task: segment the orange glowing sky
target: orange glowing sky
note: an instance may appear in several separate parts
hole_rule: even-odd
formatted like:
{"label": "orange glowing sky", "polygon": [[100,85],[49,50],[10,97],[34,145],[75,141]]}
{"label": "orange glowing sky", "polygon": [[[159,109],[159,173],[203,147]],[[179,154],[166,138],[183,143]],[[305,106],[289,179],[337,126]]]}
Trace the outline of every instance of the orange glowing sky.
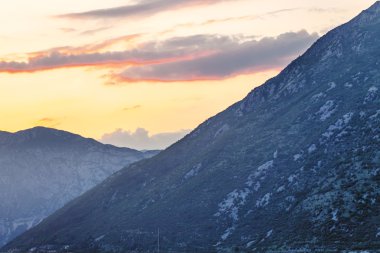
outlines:
{"label": "orange glowing sky", "polygon": [[14,0],[3,3],[0,13],[0,130],[12,132],[36,126],[47,126],[69,131],[117,145],[142,149],[163,148],[182,136],[202,122],[245,96],[249,91],[277,73],[293,59],[302,53],[319,37],[332,28],[347,21],[375,2],[374,0],[208,0],[80,0],[36,0],[32,1]]}

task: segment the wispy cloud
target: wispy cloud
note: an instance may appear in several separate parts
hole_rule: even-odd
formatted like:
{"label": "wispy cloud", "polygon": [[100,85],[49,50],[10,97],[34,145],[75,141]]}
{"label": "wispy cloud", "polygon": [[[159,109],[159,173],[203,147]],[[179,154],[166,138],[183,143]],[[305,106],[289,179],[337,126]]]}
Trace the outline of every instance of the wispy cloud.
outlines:
{"label": "wispy cloud", "polygon": [[118,129],[111,133],[104,134],[100,141],[106,144],[110,144],[122,147],[128,147],[140,150],[164,149],[182,138],[191,131],[189,130],[182,130],[174,132],[161,133],[152,135],[148,134],[150,132],[143,128],[137,128],[134,132],[121,129]]}
{"label": "wispy cloud", "polygon": [[285,9],[280,9],[269,12],[264,13],[255,15],[235,16],[226,18],[213,19],[209,19],[201,22],[196,22],[184,23],[176,25],[169,29],[160,32],[161,35],[171,33],[181,29],[187,29],[197,27],[204,27],[210,25],[225,23],[234,22],[249,21],[253,21],[261,19],[261,20],[266,18],[269,16],[277,16],[281,14],[287,15],[293,12],[301,11],[313,13],[314,12],[322,13],[335,12],[342,12],[344,9],[332,8],[289,8]]}
{"label": "wispy cloud", "polygon": [[143,106],[141,105],[133,105],[135,106],[131,106],[123,108],[123,111],[128,112],[126,111],[131,111],[139,109]]}
{"label": "wispy cloud", "polygon": [[93,10],[85,12],[75,13],[71,13],[58,16],[62,18],[79,19],[95,19],[117,18],[124,17],[122,18],[135,17],[141,17],[149,15],[153,15],[160,12],[170,10],[192,6],[197,5],[206,5],[213,4],[221,2],[232,1],[230,0],[141,0],[135,4],[116,7],[112,8]]}
{"label": "wispy cloud", "polygon": [[121,51],[101,53],[80,54],[76,55],[70,55],[54,52],[46,56],[31,58],[26,62],[0,62],[0,72],[12,73],[33,72],[63,68],[78,67],[86,67],[90,66],[99,67],[109,67],[107,68],[136,65],[144,65],[157,64],[167,62],[175,62],[187,59],[197,58],[197,57],[202,55],[172,51],[160,52],[156,51],[152,52],[147,52],[136,50],[130,51]]}
{"label": "wispy cloud", "polygon": [[184,23],[176,25],[169,29],[159,32],[160,35],[163,35],[174,32],[181,29],[187,29],[197,27],[204,27],[208,25],[218,24],[227,22],[248,21],[255,20],[261,18],[260,16],[255,16],[247,15],[245,16],[239,16],[226,18],[214,19],[208,19],[208,20],[196,23],[197,22]]}
{"label": "wispy cloud", "polygon": [[97,33],[105,31],[111,29],[111,27],[109,26],[105,27],[102,27],[94,29],[84,31],[80,32],[80,35],[87,36],[91,36],[97,34]]}
{"label": "wispy cloud", "polygon": [[61,32],[68,33],[72,33],[77,32],[77,29],[65,27],[63,27],[59,29]]}
{"label": "wispy cloud", "polygon": [[308,10],[309,12],[324,13],[340,13],[345,11],[345,9],[341,8],[309,8]]}
{"label": "wispy cloud", "polygon": [[100,42],[85,45],[76,47],[68,46],[59,47],[53,48],[47,50],[28,53],[29,61],[36,58],[40,58],[47,57],[52,54],[73,55],[88,54],[93,53],[106,52],[108,49],[116,44],[123,44],[125,48],[127,45],[132,44],[142,36],[139,34],[131,34],[117,37]]}
{"label": "wispy cloud", "polygon": [[49,117],[44,117],[46,118],[42,118],[36,121],[36,125],[48,127],[55,127],[59,125],[60,123],[60,121],[58,119]]}
{"label": "wispy cloud", "polygon": [[[204,35],[187,37],[179,37],[157,42],[157,41],[144,43],[135,48],[123,51],[113,51],[97,52],[123,40],[130,40],[135,38],[132,34],[124,37],[118,38],[93,45],[88,45],[81,47],[63,47],[51,49],[46,51],[31,53],[27,61],[23,62],[19,61],[0,61],[0,72],[16,73],[23,72],[32,72],[71,67],[96,66],[110,67],[149,64],[156,64],[166,62],[173,62],[201,57],[213,53],[216,41],[222,45],[228,42],[228,37],[216,36],[208,36]],[[209,40],[209,44],[201,45],[205,40]]]}

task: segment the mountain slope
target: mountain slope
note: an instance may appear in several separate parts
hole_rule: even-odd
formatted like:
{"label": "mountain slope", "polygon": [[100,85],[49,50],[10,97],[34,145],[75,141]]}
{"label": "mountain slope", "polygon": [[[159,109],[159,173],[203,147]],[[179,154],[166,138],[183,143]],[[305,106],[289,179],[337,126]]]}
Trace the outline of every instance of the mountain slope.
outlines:
{"label": "mountain slope", "polygon": [[104,145],[91,139],[86,139],[78,135],[52,129],[39,127],[15,133],[0,132],[0,246],[4,243],[38,223],[49,214],[61,207],[66,203],[94,186],[116,171],[129,164],[147,157],[144,153],[126,148],[118,148],[108,145]]}
{"label": "mountain slope", "polygon": [[348,23],[330,32],[319,40],[302,56],[293,62],[277,76],[251,92],[245,99],[205,122],[185,138],[153,158],[136,163],[117,173],[97,187],[71,202],[34,228],[7,245],[4,249],[66,249],[76,252],[99,251],[127,252],[132,251],[155,251],[157,244],[157,229],[160,229],[161,250],[169,252],[210,252],[227,250],[257,252],[289,252],[288,249],[297,249],[301,252],[338,252],[343,249],[380,250],[380,68],[380,2],[370,8]]}

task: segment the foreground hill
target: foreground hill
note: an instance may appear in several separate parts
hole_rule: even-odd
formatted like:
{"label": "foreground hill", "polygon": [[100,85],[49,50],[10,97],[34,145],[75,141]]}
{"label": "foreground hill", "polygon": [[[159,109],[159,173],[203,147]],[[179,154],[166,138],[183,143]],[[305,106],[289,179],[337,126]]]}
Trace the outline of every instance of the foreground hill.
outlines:
{"label": "foreground hill", "polygon": [[287,249],[297,249],[301,252],[337,252],[341,250],[380,250],[380,13],[380,3],[378,2],[350,22],[330,32],[318,41],[302,56],[289,65],[282,73],[251,92],[245,99],[205,122],[179,142],[153,158],[136,163],[117,173],[97,187],[71,202],[36,227],[11,242],[3,249],[72,251],[77,252],[95,251],[108,252],[154,252],[157,246],[157,229],[160,228],[160,246],[162,252],[210,252],[227,250],[257,252],[292,252]]}
{"label": "foreground hill", "polygon": [[11,239],[40,222],[44,218],[71,200],[94,186],[116,171],[131,163],[145,158],[145,153],[127,148],[119,148],[109,145],[105,145],[90,139],[86,139],[78,135],[52,129],[40,127],[14,133],[0,132],[0,246]]}

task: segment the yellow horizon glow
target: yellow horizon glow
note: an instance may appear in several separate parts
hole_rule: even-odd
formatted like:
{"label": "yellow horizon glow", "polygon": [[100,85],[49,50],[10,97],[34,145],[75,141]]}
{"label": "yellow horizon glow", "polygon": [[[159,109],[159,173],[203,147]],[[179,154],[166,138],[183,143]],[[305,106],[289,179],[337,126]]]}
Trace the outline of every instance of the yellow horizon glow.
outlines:
{"label": "yellow horizon glow", "polygon": [[[90,72],[80,78],[62,85],[53,85],[63,79],[74,80],[83,69],[61,69],[51,71],[48,78],[45,73],[25,74],[0,74],[0,78],[7,76],[10,81],[8,85],[0,84],[1,89],[9,95],[0,100],[0,118],[9,119],[1,122],[2,130],[13,132],[35,126],[41,126],[52,127],[99,139],[104,133],[111,132],[118,128],[133,130],[139,127],[147,128],[153,134],[164,132],[173,132],[183,129],[193,129],[206,119],[223,110],[228,106],[240,100],[249,93],[252,89],[278,73],[278,69],[250,75],[243,75],[225,80],[211,81],[160,83],[145,82],[105,87],[103,80],[98,78],[101,74]],[[39,89],[39,92],[31,93],[28,89]],[[51,119],[45,122],[41,119]],[[29,87],[32,82],[34,87]],[[87,126],[97,126],[92,128]]]}

